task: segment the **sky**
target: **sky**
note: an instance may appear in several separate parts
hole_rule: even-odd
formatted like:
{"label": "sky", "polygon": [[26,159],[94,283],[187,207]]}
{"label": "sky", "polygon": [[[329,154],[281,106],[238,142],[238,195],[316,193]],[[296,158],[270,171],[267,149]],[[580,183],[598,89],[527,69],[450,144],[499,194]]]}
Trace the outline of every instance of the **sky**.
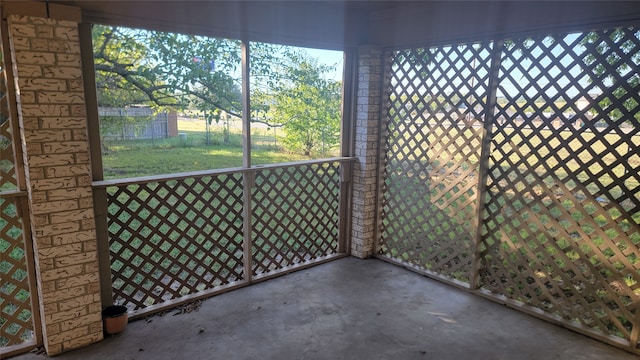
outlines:
{"label": "sky", "polygon": [[343,63],[343,51],[338,51],[315,49],[304,48],[307,53],[311,56],[318,59],[319,63],[327,65],[333,65],[338,64],[335,71],[329,74],[328,73],[329,78],[337,81],[342,81]]}

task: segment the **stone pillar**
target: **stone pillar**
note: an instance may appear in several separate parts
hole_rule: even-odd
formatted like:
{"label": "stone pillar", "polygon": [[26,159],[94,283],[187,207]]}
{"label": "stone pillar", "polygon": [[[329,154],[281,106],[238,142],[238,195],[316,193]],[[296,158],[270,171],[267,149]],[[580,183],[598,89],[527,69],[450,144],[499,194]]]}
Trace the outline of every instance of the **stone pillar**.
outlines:
{"label": "stone pillar", "polygon": [[[6,9],[14,73],[15,77],[20,129],[23,143],[26,182],[29,202],[43,338],[47,353],[53,355],[98,341],[103,339],[96,236],[91,181],[84,88],[82,76],[78,24],[80,17],[80,9],[51,4],[48,12],[43,2],[20,6],[28,10],[30,16],[16,15]],[[54,14],[61,14],[63,18],[78,17],[74,20],[58,20]]]}
{"label": "stone pillar", "polygon": [[382,80],[383,76],[383,53],[380,49],[372,47],[363,47],[358,49],[357,82],[355,121],[355,156],[357,160],[354,165],[353,174],[353,184],[351,254],[356,257],[365,258],[372,256],[375,252],[377,204],[377,189],[378,160],[380,149],[379,139],[380,125]]}

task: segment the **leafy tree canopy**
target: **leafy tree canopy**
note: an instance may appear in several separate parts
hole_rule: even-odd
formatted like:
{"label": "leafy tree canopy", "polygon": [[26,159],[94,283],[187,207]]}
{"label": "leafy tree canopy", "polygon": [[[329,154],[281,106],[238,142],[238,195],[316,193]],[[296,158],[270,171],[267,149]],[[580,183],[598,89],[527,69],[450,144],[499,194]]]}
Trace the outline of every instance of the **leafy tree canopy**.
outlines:
{"label": "leafy tree canopy", "polygon": [[193,98],[202,108],[221,109],[236,116],[240,116],[240,81],[238,71],[240,64],[240,41],[197,36],[96,25],[93,32],[94,56],[99,105],[104,106],[122,106],[132,104],[145,104],[162,107],[173,107],[184,108]]}
{"label": "leafy tree canopy", "polygon": [[640,63],[640,52],[636,50],[639,33],[630,29],[619,28],[605,33],[597,32],[591,32],[584,35],[580,43],[587,51],[583,59],[585,66],[594,74],[589,78],[594,88],[605,93],[599,101],[599,106],[609,117],[615,121],[622,119],[627,122],[640,119],[640,114],[637,110],[638,104],[632,95],[637,94],[637,90],[640,85],[640,76],[637,71],[636,64]]}
{"label": "leafy tree canopy", "polygon": [[266,117],[270,123],[284,127],[286,135],[284,141],[286,146],[291,150],[309,156],[317,152],[324,157],[326,151],[339,143],[340,121],[341,83],[326,79],[321,75],[332,70],[330,66],[320,65],[313,59],[298,54],[295,60],[297,65],[285,69],[279,82],[272,84],[269,92],[257,92],[255,99],[264,106],[260,108],[267,113]]}
{"label": "leafy tree canopy", "polygon": [[[220,110],[233,116],[241,117],[241,42],[234,40],[96,25],[93,31],[94,56],[99,106],[120,107],[133,104],[145,104],[156,107],[189,108],[203,111],[208,122],[220,119]],[[251,43],[251,53],[252,121],[264,123],[271,127],[284,127],[286,135],[285,143],[290,150],[307,154],[334,146],[339,139],[341,87],[339,82],[325,79],[324,75],[336,69],[335,67],[320,64],[298,48],[261,43]]]}

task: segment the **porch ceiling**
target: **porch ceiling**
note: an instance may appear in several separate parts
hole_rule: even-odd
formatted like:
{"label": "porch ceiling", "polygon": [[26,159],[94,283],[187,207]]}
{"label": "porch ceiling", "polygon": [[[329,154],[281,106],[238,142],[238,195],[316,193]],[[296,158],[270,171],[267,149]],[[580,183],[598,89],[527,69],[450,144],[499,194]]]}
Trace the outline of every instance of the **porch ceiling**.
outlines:
{"label": "porch ceiling", "polygon": [[88,22],[111,24],[179,32],[194,33],[204,35],[306,46],[340,49],[366,42],[367,34],[367,15],[373,11],[380,11],[393,6],[395,2],[385,1],[376,2],[352,1],[159,1],[155,2],[141,1],[74,1],[54,1],[59,3],[77,6],[83,9],[83,18]]}
{"label": "porch ceiling", "polygon": [[366,1],[340,0],[270,1],[112,1],[52,0],[52,2],[82,7],[84,20],[92,22],[198,34],[340,50],[365,44],[394,46],[468,39],[472,40],[499,35],[538,31],[550,31],[560,28],[590,28],[600,24],[614,22],[619,24],[640,19],[640,3],[632,1],[562,1],[550,2],[528,1],[418,1],[396,0]]}
{"label": "porch ceiling", "polygon": [[[637,359],[633,355],[482,298],[381,261],[345,258],[211,298],[203,302],[199,310],[179,314],[178,308],[164,315],[130,323],[123,333],[82,349],[56,356],[57,360],[128,359],[433,359],[449,360],[468,359],[554,359],[558,360]],[[38,360],[41,356],[25,353],[14,360]]]}

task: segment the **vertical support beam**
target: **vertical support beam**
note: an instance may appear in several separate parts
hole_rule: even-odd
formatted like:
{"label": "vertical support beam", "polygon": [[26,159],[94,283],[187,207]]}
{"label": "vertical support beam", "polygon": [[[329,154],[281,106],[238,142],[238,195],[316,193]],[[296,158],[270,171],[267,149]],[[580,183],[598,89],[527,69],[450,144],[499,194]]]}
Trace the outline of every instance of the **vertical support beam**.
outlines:
{"label": "vertical support beam", "polygon": [[[93,58],[92,25],[82,22],[79,26],[80,46],[87,118],[87,125],[92,178],[93,181],[99,181],[104,179],[103,172],[99,124],[98,105],[95,78],[95,71]],[[111,275],[107,217],[108,213],[106,188],[95,188],[93,192],[94,209],[96,226],[97,246],[102,306],[108,306],[113,304],[112,286]]]}
{"label": "vertical support beam", "polygon": [[[341,138],[340,153],[342,157],[351,157],[354,153],[354,130],[355,122],[353,116],[355,112],[353,99],[355,98],[356,90],[355,84],[357,79],[356,66],[357,57],[355,51],[351,49],[344,52],[343,61],[343,76],[341,120]],[[338,253],[345,253],[351,249],[351,205],[352,167],[353,163],[350,161],[343,161],[340,165],[339,223],[338,246]]]}
{"label": "vertical support beam", "polygon": [[[11,143],[13,154],[14,167],[17,189],[22,192],[26,190],[26,186],[25,173],[22,150],[19,133],[19,126],[14,78],[12,70],[11,51],[10,47],[8,21],[2,16],[0,19],[0,27],[1,45],[4,67],[5,96],[7,109],[9,117],[12,138]],[[21,219],[22,223],[22,236],[25,254],[25,262],[28,280],[31,315],[35,344],[42,345],[42,326],[37,291],[35,256],[32,239],[29,211],[29,199],[25,196],[15,197],[15,202],[17,213]],[[12,352],[5,352],[6,356],[11,356]]]}
{"label": "vertical support beam", "polygon": [[501,63],[501,56],[503,45],[503,41],[495,41],[491,62],[488,86],[487,102],[485,105],[485,116],[483,124],[482,144],[480,158],[478,182],[478,195],[475,219],[476,222],[475,227],[476,231],[473,246],[472,264],[469,276],[471,289],[478,289],[480,285],[480,250],[482,239],[482,222],[486,200],[487,183],[488,177],[492,127],[494,120],[494,116],[493,112],[497,103],[497,93],[499,70]]}
{"label": "vertical support beam", "polygon": [[640,330],[640,326],[639,322],[640,322],[639,316],[636,315],[634,320],[633,323],[632,330],[630,336],[630,342],[629,344],[632,350],[633,351],[637,351],[637,347],[639,340]]}
{"label": "vertical support beam", "polygon": [[98,261],[100,290],[100,298],[103,307],[113,305],[113,294],[111,272],[111,266],[110,249],[108,231],[108,216],[107,193],[106,188],[102,187],[93,189],[93,196],[96,227]]}
{"label": "vertical support beam", "polygon": [[354,155],[354,148],[355,140],[353,135],[355,130],[355,121],[354,117],[355,111],[355,104],[353,100],[356,96],[357,72],[357,55],[354,50],[350,49],[344,52],[343,60],[342,95],[342,106],[341,110],[342,119],[340,132],[341,136],[340,153],[342,157],[350,157]]}
{"label": "vertical support beam", "polygon": [[85,95],[85,99],[87,122],[87,128],[89,139],[89,148],[91,156],[92,181],[98,181],[104,180],[100,138],[98,106],[95,77],[95,71],[93,54],[92,31],[92,24],[82,23],[78,25],[83,76]]}
{"label": "vertical support beam", "polygon": [[385,104],[387,94],[386,93],[391,74],[391,60],[389,52],[384,52],[382,56],[382,79],[380,97],[379,115],[380,119],[378,127],[378,150],[377,152],[378,158],[376,166],[376,203],[375,226],[375,233],[374,254],[380,253],[383,225],[382,227],[383,215],[382,211],[383,207],[383,202],[386,166],[386,147],[388,135],[387,132],[387,123],[388,121],[384,104]]}
{"label": "vertical support beam", "polygon": [[382,95],[383,69],[383,51],[379,48],[367,46],[358,49],[357,77],[356,91],[354,140],[355,138],[354,154],[356,161],[353,167],[351,245],[351,255],[362,258],[371,257],[375,251],[375,243],[377,238],[376,227],[378,184],[378,167],[380,147],[380,111]]}
{"label": "vertical support beam", "polygon": [[[26,184],[24,164],[19,128],[18,113],[16,103],[16,97],[15,84],[12,70],[11,53],[9,42],[9,26],[3,15],[0,19],[0,36],[2,36],[2,55],[4,70],[5,93],[4,95],[7,102],[7,107],[12,135],[11,144],[13,150],[16,185],[21,192],[26,190]],[[31,234],[31,226],[29,216],[29,199],[25,196],[15,197],[16,210],[22,221],[22,239],[25,253],[24,260],[26,267],[29,284],[29,305],[31,309],[31,319],[33,327],[33,337],[37,345],[42,345],[42,324],[37,294],[38,288],[35,275],[36,271],[35,264],[35,257]],[[12,356],[12,351],[4,352],[8,356]]]}
{"label": "vertical support beam", "polygon": [[34,259],[34,251],[31,230],[29,220],[29,203],[28,198],[24,197],[16,198],[16,205],[23,222],[23,226],[24,250],[26,254],[26,262],[29,281],[29,287],[31,307],[34,330],[34,337],[38,345],[42,345],[42,324],[38,302],[37,289],[37,285],[36,278],[33,276],[36,271],[36,265]]}
{"label": "vertical support beam", "polygon": [[255,181],[255,173],[250,170],[245,170],[243,174],[243,234],[244,238],[243,245],[243,269],[244,279],[251,284],[253,275],[252,270],[253,257],[252,256],[252,196],[251,189],[253,188]]}
{"label": "vertical support beam", "polygon": [[340,162],[340,183],[339,206],[339,219],[338,224],[339,228],[338,237],[338,253],[345,253],[349,250],[351,245],[350,240],[350,232],[349,232],[351,221],[349,214],[350,204],[351,206],[351,200],[350,196],[351,194],[352,162],[349,160],[345,160]]}
{"label": "vertical support beam", "polygon": [[10,46],[8,24],[6,19],[2,18],[0,34],[1,36],[4,63],[6,67],[4,72],[6,77],[5,80],[7,105],[10,116],[9,118],[11,129],[14,139],[12,143],[16,181],[18,189],[22,191],[26,190],[25,172],[23,159],[22,148],[19,139],[19,121],[16,103],[16,99],[15,84],[12,69],[11,53]]}
{"label": "vertical support beam", "polygon": [[242,122],[243,144],[243,167],[247,168],[251,168],[251,128],[250,83],[250,43],[244,40],[241,45],[241,60],[242,86]]}
{"label": "vertical support beam", "polygon": [[17,97],[16,101],[19,121],[25,171],[25,178],[35,259],[39,306],[42,317],[43,342],[50,356],[98,341],[103,338],[96,234],[91,183],[91,170],[87,130],[85,98],[78,25],[81,19],[80,8],[35,2],[26,8],[30,11],[37,8],[45,15],[35,16],[20,15],[19,8],[7,10],[7,17]]}
{"label": "vertical support beam", "polygon": [[250,105],[250,51],[248,41],[243,41],[241,46],[242,72],[242,121],[243,143],[243,167],[246,168],[243,174],[243,234],[244,238],[243,245],[243,272],[245,280],[250,283],[252,282],[252,202],[251,204],[252,197],[251,193],[254,183],[255,175],[252,171],[248,170],[251,166],[251,128],[250,124],[251,120]]}

